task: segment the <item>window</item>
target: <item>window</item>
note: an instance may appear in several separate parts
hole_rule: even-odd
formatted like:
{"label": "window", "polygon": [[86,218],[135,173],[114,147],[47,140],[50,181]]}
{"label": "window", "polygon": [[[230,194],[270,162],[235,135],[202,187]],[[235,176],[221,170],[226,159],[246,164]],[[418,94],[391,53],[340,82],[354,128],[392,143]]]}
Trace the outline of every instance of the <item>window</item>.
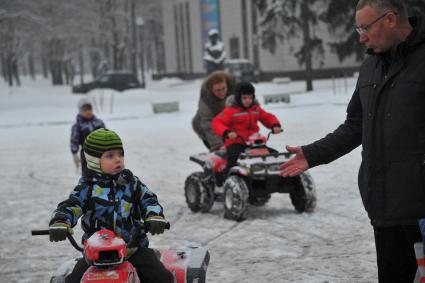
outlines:
{"label": "window", "polygon": [[240,58],[239,47],[239,38],[235,35],[230,38],[230,57],[231,59]]}

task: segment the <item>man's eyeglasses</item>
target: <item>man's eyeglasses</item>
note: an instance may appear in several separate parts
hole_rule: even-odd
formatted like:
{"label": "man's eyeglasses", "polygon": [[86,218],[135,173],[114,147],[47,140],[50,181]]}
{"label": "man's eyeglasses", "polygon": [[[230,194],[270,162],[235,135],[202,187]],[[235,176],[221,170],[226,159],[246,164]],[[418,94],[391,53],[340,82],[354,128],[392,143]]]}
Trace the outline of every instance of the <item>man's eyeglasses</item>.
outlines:
{"label": "man's eyeglasses", "polygon": [[362,27],[360,27],[356,26],[355,29],[356,30],[358,34],[363,34],[368,32],[372,25],[376,23],[377,22],[382,19],[390,13],[393,13],[397,15],[397,13],[392,11],[390,11],[385,13],[370,23]]}

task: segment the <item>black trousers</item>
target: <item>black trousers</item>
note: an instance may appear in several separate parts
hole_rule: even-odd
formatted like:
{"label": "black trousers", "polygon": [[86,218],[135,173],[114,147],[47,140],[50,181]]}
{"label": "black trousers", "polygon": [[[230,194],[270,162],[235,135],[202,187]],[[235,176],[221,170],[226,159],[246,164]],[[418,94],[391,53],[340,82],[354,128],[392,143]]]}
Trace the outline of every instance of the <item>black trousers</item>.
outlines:
{"label": "black trousers", "polygon": [[[129,261],[136,269],[141,283],[173,283],[174,281],[173,275],[165,267],[159,260],[156,255],[154,250],[147,248],[140,248],[137,253],[130,257]],[[73,270],[66,278],[65,283],[79,283],[81,280],[84,273],[89,267],[84,258],[81,258],[76,264]]]}
{"label": "black trousers", "polygon": [[420,231],[418,225],[403,225],[405,226],[383,227],[374,227],[375,243],[376,247],[378,271],[379,283],[412,283],[417,270],[417,266],[414,248],[414,243],[422,241]]}
{"label": "black trousers", "polygon": [[246,147],[245,145],[236,143],[231,145],[227,148],[227,162],[226,172],[228,172],[232,167],[236,165],[240,154],[245,151]]}

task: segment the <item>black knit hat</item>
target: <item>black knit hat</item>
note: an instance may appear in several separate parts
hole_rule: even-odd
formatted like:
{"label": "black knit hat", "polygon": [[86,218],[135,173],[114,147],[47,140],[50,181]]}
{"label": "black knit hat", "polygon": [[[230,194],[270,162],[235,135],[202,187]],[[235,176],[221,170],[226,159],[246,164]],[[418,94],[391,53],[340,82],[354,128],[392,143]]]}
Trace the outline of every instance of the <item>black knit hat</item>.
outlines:
{"label": "black knit hat", "polygon": [[252,95],[253,97],[253,101],[255,98],[255,87],[249,82],[241,82],[236,85],[236,93],[235,97],[237,104],[243,107],[241,100],[241,96],[244,95]]}
{"label": "black knit hat", "polygon": [[113,131],[102,128],[94,131],[88,135],[84,142],[83,148],[85,156],[87,160],[87,168],[98,172],[102,172],[100,168],[100,158],[104,152],[111,150],[118,149],[122,150],[124,153],[122,141],[119,136]]}

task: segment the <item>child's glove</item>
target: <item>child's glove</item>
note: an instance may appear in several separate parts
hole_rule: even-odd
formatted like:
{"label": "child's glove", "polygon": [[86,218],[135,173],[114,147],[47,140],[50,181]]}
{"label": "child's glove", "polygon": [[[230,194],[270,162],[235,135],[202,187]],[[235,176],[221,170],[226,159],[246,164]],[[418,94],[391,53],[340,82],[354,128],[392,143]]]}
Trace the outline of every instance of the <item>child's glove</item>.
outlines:
{"label": "child's glove", "polygon": [[134,177],[131,171],[127,169],[123,169],[120,173],[118,178],[117,181],[118,184],[123,185],[129,184],[133,182],[134,182]]}
{"label": "child's glove", "polygon": [[52,224],[49,226],[49,238],[51,242],[56,242],[65,240],[67,236],[68,232],[72,235],[73,234],[73,230],[68,224],[61,222],[57,222]]}
{"label": "child's glove", "polygon": [[80,167],[81,161],[77,153],[73,153],[72,155],[74,163],[75,163],[76,168],[79,168]]}
{"label": "child's glove", "polygon": [[152,217],[148,217],[145,221],[147,224],[149,232],[154,235],[157,234],[162,234],[166,228],[168,223],[164,218],[165,217],[157,216],[150,216]]}
{"label": "child's glove", "polygon": [[280,126],[274,126],[272,129],[273,134],[278,134],[284,131],[283,130]]}

